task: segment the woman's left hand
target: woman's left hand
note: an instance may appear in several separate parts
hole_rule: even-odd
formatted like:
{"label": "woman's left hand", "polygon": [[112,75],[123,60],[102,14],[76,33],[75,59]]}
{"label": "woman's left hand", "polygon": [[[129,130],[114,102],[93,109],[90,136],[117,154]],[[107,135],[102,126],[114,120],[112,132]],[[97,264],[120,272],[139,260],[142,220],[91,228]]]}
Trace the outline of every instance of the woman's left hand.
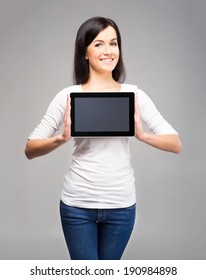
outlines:
{"label": "woman's left hand", "polygon": [[138,140],[142,141],[144,139],[144,135],[145,133],[143,129],[142,124],[141,118],[139,105],[138,98],[139,97],[135,96],[135,113],[134,117],[135,123],[135,136]]}
{"label": "woman's left hand", "polygon": [[182,146],[179,138],[177,134],[171,134],[159,135],[145,132],[142,125],[140,110],[139,105],[138,98],[139,97],[135,96],[135,113],[134,117],[135,121],[135,138],[149,145],[159,149],[165,151],[176,153],[180,152]]}

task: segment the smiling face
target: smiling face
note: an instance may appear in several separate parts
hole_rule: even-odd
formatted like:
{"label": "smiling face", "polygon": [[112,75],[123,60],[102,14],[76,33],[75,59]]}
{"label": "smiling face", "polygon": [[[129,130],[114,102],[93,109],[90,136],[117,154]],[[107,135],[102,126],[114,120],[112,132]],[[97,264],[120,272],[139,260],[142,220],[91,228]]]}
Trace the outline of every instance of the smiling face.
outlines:
{"label": "smiling face", "polygon": [[86,58],[89,62],[90,74],[95,73],[93,72],[104,73],[108,72],[112,73],[118,62],[119,58],[119,49],[116,31],[113,27],[109,26],[102,31],[101,31],[87,48],[86,54]]}

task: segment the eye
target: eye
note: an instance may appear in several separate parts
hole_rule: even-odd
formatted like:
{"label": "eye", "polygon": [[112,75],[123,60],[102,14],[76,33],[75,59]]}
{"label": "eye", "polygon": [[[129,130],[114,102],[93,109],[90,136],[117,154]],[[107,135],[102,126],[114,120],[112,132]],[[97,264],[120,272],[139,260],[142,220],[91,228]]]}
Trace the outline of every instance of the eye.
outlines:
{"label": "eye", "polygon": [[102,44],[100,43],[96,43],[95,46],[96,47],[98,48],[102,46]]}
{"label": "eye", "polygon": [[112,41],[111,46],[117,46],[118,45],[117,42],[113,42]]}

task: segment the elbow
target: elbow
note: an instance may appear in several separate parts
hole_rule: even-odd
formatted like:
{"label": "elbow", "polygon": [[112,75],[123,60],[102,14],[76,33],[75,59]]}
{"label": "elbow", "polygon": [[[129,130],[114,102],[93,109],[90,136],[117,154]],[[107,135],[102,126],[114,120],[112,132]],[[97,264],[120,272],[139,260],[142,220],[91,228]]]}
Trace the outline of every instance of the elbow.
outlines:
{"label": "elbow", "polygon": [[24,152],[27,159],[31,160],[33,158],[29,152],[27,148],[25,148]]}
{"label": "elbow", "polygon": [[32,155],[32,153],[29,147],[29,143],[27,143],[24,151],[26,158],[30,160],[34,158]]}
{"label": "elbow", "polygon": [[173,153],[178,154],[181,152],[182,148],[182,144],[179,138],[178,138],[174,146]]}
{"label": "elbow", "polygon": [[181,152],[182,147],[178,146],[180,147],[176,147],[173,151],[173,153],[178,154]]}

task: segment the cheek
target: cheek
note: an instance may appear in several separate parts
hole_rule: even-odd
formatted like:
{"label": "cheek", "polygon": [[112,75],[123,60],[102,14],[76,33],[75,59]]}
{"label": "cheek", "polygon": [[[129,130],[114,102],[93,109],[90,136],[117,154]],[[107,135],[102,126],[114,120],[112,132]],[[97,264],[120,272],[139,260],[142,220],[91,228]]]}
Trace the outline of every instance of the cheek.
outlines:
{"label": "cheek", "polygon": [[115,58],[119,59],[120,53],[119,48],[115,48],[114,50],[113,48],[113,54],[117,57]]}
{"label": "cheek", "polygon": [[92,51],[94,52],[87,52],[86,55],[90,62],[91,61],[95,61],[93,60],[98,59],[101,54],[101,53],[97,51]]}

